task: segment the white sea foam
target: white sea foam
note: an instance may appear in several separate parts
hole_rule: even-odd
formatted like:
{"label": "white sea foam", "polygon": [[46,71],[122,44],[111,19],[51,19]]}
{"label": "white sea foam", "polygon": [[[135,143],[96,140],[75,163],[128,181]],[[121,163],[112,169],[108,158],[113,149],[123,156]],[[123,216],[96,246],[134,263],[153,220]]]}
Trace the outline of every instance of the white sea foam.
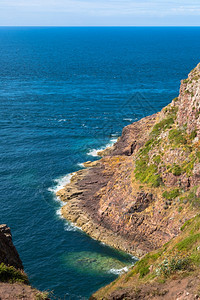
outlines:
{"label": "white sea foam", "polygon": [[64,230],[67,231],[75,231],[79,230],[81,231],[83,230],[79,227],[74,225],[74,224],[67,222],[66,222],[64,226]]}
{"label": "white sea foam", "polygon": [[66,122],[68,120],[64,119],[59,119],[58,122]]}
{"label": "white sea foam", "polygon": [[91,149],[87,154],[87,155],[95,157],[98,157],[99,156],[98,153],[99,152],[104,150],[109,147],[110,147],[117,142],[117,138],[112,138],[108,144],[101,148],[97,149]]}
{"label": "white sea foam", "polygon": [[64,217],[63,217],[61,212],[61,208],[60,208],[56,210],[56,214],[60,219],[64,219]]}
{"label": "white sea foam", "polygon": [[85,168],[83,163],[78,163],[77,165],[82,168]]}
{"label": "white sea foam", "polygon": [[109,274],[110,273],[117,275],[118,275],[128,272],[128,268],[129,269],[126,265],[126,267],[119,269],[117,269],[113,268],[109,270]]}
{"label": "white sea foam", "polygon": [[127,121],[132,121],[134,119],[130,118],[125,118],[122,120]]}
{"label": "white sea foam", "polygon": [[[71,173],[64,176],[58,178],[53,181],[57,184],[53,187],[48,188],[49,191],[53,193],[55,202],[56,201],[59,202],[59,206],[56,211],[56,215],[61,219],[65,219],[64,218],[61,212],[61,207],[65,205],[65,203],[61,201],[59,197],[55,194],[61,189],[63,189],[66,185],[66,184],[70,183],[70,181],[74,173]],[[70,222],[65,221],[64,228],[67,231],[72,231],[81,230],[81,229],[73,224],[69,223]]]}
{"label": "white sea foam", "polygon": [[49,191],[55,194],[60,190],[64,188],[66,184],[70,183],[70,181],[73,175],[73,173],[69,173],[71,174],[68,174],[64,176],[58,178],[53,181],[57,184],[53,187],[48,188]]}

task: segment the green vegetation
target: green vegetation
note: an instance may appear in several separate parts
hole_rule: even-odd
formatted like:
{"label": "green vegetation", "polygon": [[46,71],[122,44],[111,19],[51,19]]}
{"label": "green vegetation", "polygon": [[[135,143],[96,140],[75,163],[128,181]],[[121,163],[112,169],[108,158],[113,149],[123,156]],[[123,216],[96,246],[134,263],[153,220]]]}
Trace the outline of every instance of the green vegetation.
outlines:
{"label": "green vegetation", "polygon": [[197,135],[197,130],[196,129],[192,131],[189,137],[192,141]]}
{"label": "green vegetation", "polygon": [[189,80],[188,79],[184,79],[183,82],[184,84],[188,83]]}
{"label": "green vegetation", "polygon": [[152,130],[151,134],[154,138],[158,136],[159,136],[162,131],[168,129],[169,127],[170,129],[173,124],[174,124],[174,120],[173,117],[169,117],[169,118],[164,119],[158,123],[154,125],[153,129]]}
{"label": "green vegetation", "polygon": [[36,300],[44,300],[48,299],[49,296],[49,292],[40,292],[36,294],[35,299]]}
{"label": "green vegetation", "polygon": [[199,208],[200,206],[200,198],[196,196],[196,193],[197,187],[194,187],[194,188],[190,190],[189,194],[187,195],[187,199],[188,199],[192,206],[193,207]]}
{"label": "green vegetation", "polygon": [[200,161],[200,151],[197,151],[196,154],[197,159],[198,157],[199,163]]}
{"label": "green vegetation", "polygon": [[142,183],[146,183],[151,185],[153,187],[158,187],[161,183],[161,178],[159,174],[157,172],[157,166],[156,164],[152,164],[148,165],[146,161],[145,162],[142,158],[137,161],[136,162],[135,175],[136,179],[140,180]]}
{"label": "green vegetation", "polygon": [[7,266],[3,263],[1,263],[0,266],[0,281],[3,282],[12,282],[10,283],[17,282],[28,283],[28,279],[26,275],[21,271],[16,269],[12,266]]}
{"label": "green vegetation", "polygon": [[153,160],[157,165],[161,162],[161,158],[160,155],[158,155],[154,157]]}
{"label": "green vegetation", "polygon": [[162,194],[164,198],[168,200],[172,200],[179,196],[180,194],[179,188],[178,190],[177,188],[175,189],[170,191],[166,191]]}
{"label": "green vegetation", "polygon": [[193,157],[189,158],[192,159],[190,161],[183,164],[183,169],[185,173],[186,171],[186,173],[189,177],[192,173],[192,171],[194,167],[195,158]]}
{"label": "green vegetation", "polygon": [[161,264],[159,264],[157,271],[158,274],[160,275],[164,275],[165,277],[169,276],[174,273],[178,271],[185,270],[189,267],[190,263],[190,259],[187,257],[183,257],[179,256],[175,255],[177,256],[166,258],[163,260]]}
{"label": "green vegetation", "polygon": [[[175,278],[177,281],[187,277],[189,281],[199,275],[200,255],[200,214],[199,214],[187,221],[185,223],[181,228],[181,232],[178,236],[173,238],[159,249],[149,253],[141,258],[129,272],[124,276],[120,277],[113,283],[111,288],[108,286],[107,290],[103,289],[104,293],[100,295],[107,295],[115,290],[124,288],[124,283],[126,283],[126,288],[131,290],[133,288],[139,290],[145,284],[149,284],[153,288],[157,287],[160,284],[166,283],[166,285],[171,283]],[[179,216],[181,221],[183,216]]]}
{"label": "green vegetation", "polygon": [[183,209],[183,207],[181,206],[179,206],[178,210],[179,214]]}
{"label": "green vegetation", "polygon": [[176,146],[182,144],[187,144],[187,141],[183,134],[183,131],[177,129],[173,129],[169,131],[169,137],[168,135],[170,142],[171,142],[175,144]]}
{"label": "green vegetation", "polygon": [[141,267],[139,274],[140,272],[140,276],[138,277],[142,278],[146,276],[150,271],[149,267],[151,266],[146,266],[142,268]]}
{"label": "green vegetation", "polygon": [[162,252],[163,251],[158,251],[158,252],[145,255],[141,260],[137,261],[133,269],[127,275],[127,279],[128,279],[135,274],[139,274],[139,278],[142,278],[146,276],[150,271],[150,265],[153,263],[161,256]]}
{"label": "green vegetation", "polygon": [[194,245],[195,244],[200,241],[200,233],[196,233],[198,234],[193,234],[187,237],[177,244],[176,246],[179,251],[186,250],[187,250],[187,251],[191,249]]}
{"label": "green vegetation", "polygon": [[177,176],[180,176],[183,172],[183,171],[179,165],[175,164],[169,169],[169,173],[170,171],[173,175]]}
{"label": "green vegetation", "polygon": [[155,139],[152,139],[148,141],[141,150],[139,156],[140,157],[136,160],[135,167],[135,177],[143,183],[145,183],[149,184],[153,187],[157,187],[159,186],[161,182],[161,178],[159,174],[158,175],[158,170],[157,166],[158,162],[155,164],[149,164],[149,158],[148,154],[151,149],[156,143],[154,140]]}
{"label": "green vegetation", "polygon": [[[146,278],[146,280],[157,277],[156,278],[161,281],[164,275],[164,278],[168,277],[173,274],[179,272],[185,272],[186,275],[189,274],[199,268],[200,258],[200,232],[199,234],[200,226],[200,214],[187,221],[181,228],[182,234],[178,237],[168,242],[160,249],[153,253],[146,254],[140,261],[138,261],[135,265],[131,271],[127,274],[127,278],[129,279],[136,274],[139,274],[139,278],[142,279],[148,274],[149,274]],[[150,266],[152,266],[154,271],[150,273]]]}

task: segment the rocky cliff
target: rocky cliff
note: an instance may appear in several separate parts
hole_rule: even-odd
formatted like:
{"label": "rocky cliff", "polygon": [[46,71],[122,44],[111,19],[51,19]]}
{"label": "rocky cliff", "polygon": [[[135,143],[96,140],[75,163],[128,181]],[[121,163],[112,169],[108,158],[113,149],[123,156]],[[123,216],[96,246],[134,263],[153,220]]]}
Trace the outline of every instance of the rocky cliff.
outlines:
{"label": "rocky cliff", "polygon": [[27,300],[44,299],[48,299],[47,293],[43,293],[35,289],[28,285],[28,278],[24,271],[23,265],[18,253],[13,243],[10,229],[7,225],[3,224],[0,227],[0,299],[3,300],[9,299],[8,300],[22,299]]}
{"label": "rocky cliff", "polygon": [[9,227],[7,225],[3,224],[1,225],[0,226],[0,262],[3,263],[8,266],[14,266],[15,268],[23,270],[23,267],[22,262],[16,249],[14,245],[13,245],[11,232]]}
{"label": "rocky cliff", "polygon": [[[80,227],[91,236],[114,247],[128,252],[140,257],[163,246],[174,238],[179,238],[183,224],[193,220],[200,210],[200,88],[200,64],[190,73],[187,79],[181,81],[180,94],[167,106],[160,113],[147,117],[124,128],[121,136],[113,147],[99,153],[104,157],[97,162],[85,164],[86,169],[76,172],[72,178],[71,183],[61,190],[57,194],[65,204],[62,209],[62,215]],[[120,298],[113,296],[111,299],[144,299],[144,297],[136,298],[121,295]],[[97,294],[97,299],[102,299],[102,294]],[[176,299],[171,296],[168,295],[166,299]],[[199,236],[194,240],[200,243]],[[193,230],[198,235],[198,230]],[[146,271],[150,269],[148,264]]]}
{"label": "rocky cliff", "polygon": [[[192,201],[196,203],[200,193],[198,186],[200,182],[200,161],[199,142],[200,132],[199,128],[200,116],[200,96],[199,92],[200,82],[200,64],[189,74],[188,79],[181,81],[180,95],[159,113],[143,119],[124,128],[121,136],[113,147],[100,154],[105,156],[95,163],[87,164],[88,168],[77,172],[72,178],[71,183],[58,192],[58,196],[67,204],[62,209],[63,216],[75,223],[91,236],[112,246],[129,252],[140,257],[146,253],[159,247],[179,234],[181,225],[196,214],[196,209],[190,207]],[[195,196],[194,200],[190,200],[193,194]]]}

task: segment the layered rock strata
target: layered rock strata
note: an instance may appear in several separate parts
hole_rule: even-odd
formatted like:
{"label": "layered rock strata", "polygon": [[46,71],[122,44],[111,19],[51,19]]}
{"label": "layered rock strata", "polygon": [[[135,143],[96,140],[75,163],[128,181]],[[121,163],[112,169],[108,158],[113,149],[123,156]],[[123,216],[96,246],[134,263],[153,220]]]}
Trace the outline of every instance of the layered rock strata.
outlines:
{"label": "layered rock strata", "polygon": [[93,164],[87,163],[87,168],[74,173],[70,183],[56,194],[66,203],[62,208],[62,213],[65,218],[75,224],[92,237],[118,249],[126,251],[139,257],[150,251],[158,248],[179,234],[181,225],[197,213],[193,205],[191,209],[191,192],[197,199],[200,195],[198,186],[200,182],[200,144],[199,140],[200,134],[199,126],[200,122],[200,64],[189,74],[188,79],[181,81],[180,95],[159,113],[142,119],[124,128],[120,137],[114,146],[100,153],[104,157]]}

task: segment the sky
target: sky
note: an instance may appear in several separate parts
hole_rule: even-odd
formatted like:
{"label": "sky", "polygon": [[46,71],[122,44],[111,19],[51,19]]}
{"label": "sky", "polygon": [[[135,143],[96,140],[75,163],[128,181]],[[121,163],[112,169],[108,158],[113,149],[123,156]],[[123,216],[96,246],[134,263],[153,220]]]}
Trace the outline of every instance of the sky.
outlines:
{"label": "sky", "polygon": [[57,0],[0,0],[0,26],[200,26],[200,0],[142,0]]}

